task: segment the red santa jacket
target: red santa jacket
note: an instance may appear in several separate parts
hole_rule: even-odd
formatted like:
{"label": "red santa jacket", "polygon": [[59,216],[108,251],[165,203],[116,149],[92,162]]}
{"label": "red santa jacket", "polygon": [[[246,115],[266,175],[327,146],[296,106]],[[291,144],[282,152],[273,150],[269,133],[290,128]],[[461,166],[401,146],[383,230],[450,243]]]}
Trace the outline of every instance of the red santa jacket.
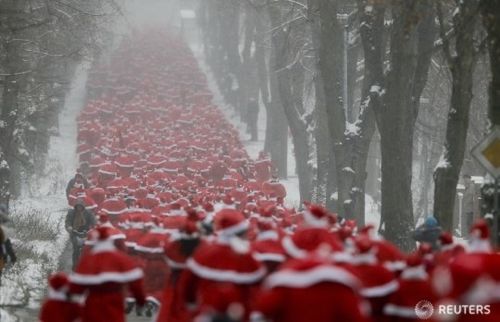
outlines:
{"label": "red santa jacket", "polygon": [[357,277],[348,270],[316,259],[309,258],[305,259],[292,260],[286,264],[278,271],[270,275],[266,280],[262,291],[258,296],[250,321],[261,321],[265,319],[283,322],[296,322],[313,321],[317,322],[348,321],[355,322],[366,321],[365,313],[361,309],[363,300],[358,294],[361,284]]}
{"label": "red santa jacket", "polygon": [[88,294],[84,305],[82,317],[82,322],[125,322],[124,313],[124,298],[125,290],[127,285],[139,306],[145,304],[145,297],[142,285],[143,281],[143,272],[140,268],[136,267],[133,260],[126,254],[117,250],[114,246],[112,240],[104,242],[100,242],[95,245],[91,252],[82,256],[81,260],[70,278],[72,285],[72,293],[82,293],[87,290]]}
{"label": "red santa jacket", "polygon": [[[201,245],[187,262],[188,269],[182,276],[180,283],[183,298],[186,303],[197,306],[196,314],[203,314],[209,312],[216,312],[225,313],[231,304],[237,304],[242,306],[246,316],[249,312],[249,307],[255,293],[255,286],[264,276],[266,271],[262,264],[256,260],[248,250],[238,249],[239,246],[232,246],[228,243],[218,240],[210,244]],[[219,294],[222,296],[213,296]]]}
{"label": "red santa jacket", "polygon": [[292,236],[287,236],[283,238],[282,243],[283,247],[289,256],[296,258],[304,258],[308,256],[310,252],[317,250],[319,246],[325,244],[330,246],[331,250],[336,251],[342,250],[342,244],[338,236],[330,232],[326,228],[320,227],[299,228]]}
{"label": "red santa jacket", "polygon": [[[437,301],[437,296],[435,293],[430,281],[424,265],[419,265],[406,268],[402,273],[398,281],[399,285],[398,290],[392,294],[384,308],[384,313],[386,317],[384,321],[391,322],[413,322],[421,321],[423,317],[418,317],[416,309],[417,305],[428,305],[428,303],[434,305]],[[435,321],[432,316],[425,320],[430,322]],[[423,315],[426,312],[422,311]]]}
{"label": "red santa jacket", "polygon": [[81,313],[82,308],[80,304],[76,301],[71,298],[69,298],[65,292],[60,292],[48,289],[49,291],[47,299],[42,306],[40,311],[39,322],[74,322],[79,321]]}
{"label": "red santa jacket", "polygon": [[354,256],[352,264],[356,272],[362,283],[361,295],[370,302],[372,316],[378,317],[382,315],[383,308],[389,298],[398,288],[398,283],[394,274],[378,262],[374,253],[369,252],[360,254]]}

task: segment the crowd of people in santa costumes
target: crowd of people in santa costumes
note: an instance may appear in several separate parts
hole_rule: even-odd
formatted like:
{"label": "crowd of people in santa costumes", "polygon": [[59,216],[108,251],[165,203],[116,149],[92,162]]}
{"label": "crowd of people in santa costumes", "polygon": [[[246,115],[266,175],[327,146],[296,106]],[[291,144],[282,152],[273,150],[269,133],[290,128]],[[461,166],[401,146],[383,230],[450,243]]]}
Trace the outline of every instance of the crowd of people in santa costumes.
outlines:
{"label": "crowd of people in santa costumes", "polygon": [[[264,152],[254,161],[247,155],[236,130],[213,103],[206,79],[189,48],[178,37],[157,29],[134,33],[125,38],[109,59],[92,65],[88,81],[88,102],[78,118],[78,138],[79,174],[68,186],[67,196],[70,207],[75,207],[66,223],[67,232],[86,233],[75,260],[74,271],[68,276],[58,273],[49,277],[49,293],[40,315],[40,321],[125,322],[125,313],[149,316],[157,322],[248,321],[302,322],[343,321],[419,321],[415,308],[423,299],[434,305],[441,303],[491,305],[490,315],[456,314],[452,318],[462,321],[500,321],[500,276],[498,255],[491,250],[486,222],[480,221],[473,226],[469,248],[457,245],[450,234],[442,233],[436,248],[422,242],[414,253],[405,254],[392,244],[376,235],[372,226],[358,227],[355,221],[340,218],[320,205],[306,202],[300,210],[285,205],[286,189],[274,178],[272,164]],[[441,316],[432,315],[431,319],[438,320]],[[87,212],[95,218],[90,221]]]}

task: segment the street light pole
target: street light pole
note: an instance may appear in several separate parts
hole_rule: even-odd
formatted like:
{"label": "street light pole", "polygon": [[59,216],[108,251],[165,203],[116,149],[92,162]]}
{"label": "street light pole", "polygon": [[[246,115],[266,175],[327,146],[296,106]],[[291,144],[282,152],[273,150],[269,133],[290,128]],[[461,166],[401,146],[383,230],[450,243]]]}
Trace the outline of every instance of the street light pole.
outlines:
{"label": "street light pole", "polygon": [[344,54],[343,52],[344,58],[344,84],[343,88],[344,104],[344,109],[346,112],[346,121],[350,121],[348,110],[348,56],[348,45],[349,47],[348,40],[348,20],[347,18],[344,24]]}
{"label": "street light pole", "polygon": [[343,30],[343,89],[342,89],[344,116],[345,114],[346,121],[350,121],[351,118],[348,112],[348,34],[349,14],[344,13],[342,14],[337,14],[338,21],[342,24]]}
{"label": "street light pole", "polygon": [[494,240],[495,246],[499,246],[499,233],[498,229],[499,225],[498,221],[499,219],[499,205],[498,186],[500,182],[499,177],[496,177],[494,181],[494,189],[493,210],[493,222]]}

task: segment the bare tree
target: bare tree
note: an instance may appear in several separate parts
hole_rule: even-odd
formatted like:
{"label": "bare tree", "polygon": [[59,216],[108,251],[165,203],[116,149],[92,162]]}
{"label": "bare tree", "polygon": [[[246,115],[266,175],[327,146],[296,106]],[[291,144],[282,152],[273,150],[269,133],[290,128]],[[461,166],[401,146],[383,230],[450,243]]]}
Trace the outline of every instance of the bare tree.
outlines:
{"label": "bare tree", "polygon": [[301,201],[310,201],[312,196],[312,167],[310,163],[311,155],[311,149],[314,144],[308,128],[313,116],[308,113],[304,106],[304,83],[306,71],[302,62],[307,45],[305,25],[304,21],[305,15],[305,3],[299,2],[278,1],[267,5],[272,24],[272,41],[274,54],[272,62],[273,66],[271,72],[278,82],[279,93],[292,136],[294,152],[299,180],[299,188]]}
{"label": "bare tree", "polygon": [[[368,1],[358,1],[360,11],[366,19],[379,23],[383,22],[386,14],[390,15],[390,30],[386,35],[378,36],[382,41],[386,36],[388,40],[388,48],[384,47],[384,41],[375,42],[370,33],[361,31],[362,42],[368,42],[375,46],[382,46],[376,51],[378,55],[372,62],[365,59],[365,69],[370,69],[375,77],[370,88],[370,99],[381,138],[382,172],[382,206],[381,213],[385,236],[406,250],[411,248],[410,232],[414,226],[412,193],[411,189],[413,138],[419,105],[419,99],[425,85],[432,52],[435,30],[433,9],[430,1],[394,1],[390,3]],[[362,29],[367,30],[371,28],[370,21],[361,19]]]}
{"label": "bare tree", "polygon": [[11,197],[19,194],[22,180],[43,169],[50,136],[57,125],[57,116],[64,102],[64,97],[76,66],[85,57],[93,59],[108,42],[110,21],[117,13],[117,7],[112,0],[94,0],[83,3],[69,0],[63,1],[8,0],[0,2],[0,43],[2,47],[0,61],[0,84],[2,89],[0,99],[0,202],[8,203]]}
{"label": "bare tree", "polygon": [[[474,36],[477,32],[476,25],[479,1],[470,1],[460,2],[456,8],[448,8],[448,12],[453,12],[451,28],[447,24],[443,6],[440,2],[436,2],[437,14],[440,24],[442,46],[444,57],[452,77],[452,83],[451,96],[443,154],[434,174],[435,185],[434,204],[434,214],[439,220],[443,228],[449,231],[453,231],[453,214],[457,185],[464,158],[469,121],[469,115],[472,98],[473,80],[473,73],[478,54]],[[454,33],[454,46],[450,45],[449,33]]]}
{"label": "bare tree", "polygon": [[481,9],[483,20],[483,24],[488,34],[487,42],[489,51],[491,74],[492,72],[492,78],[489,90],[489,118],[492,126],[500,125],[500,6],[497,1],[491,0],[481,0]]}

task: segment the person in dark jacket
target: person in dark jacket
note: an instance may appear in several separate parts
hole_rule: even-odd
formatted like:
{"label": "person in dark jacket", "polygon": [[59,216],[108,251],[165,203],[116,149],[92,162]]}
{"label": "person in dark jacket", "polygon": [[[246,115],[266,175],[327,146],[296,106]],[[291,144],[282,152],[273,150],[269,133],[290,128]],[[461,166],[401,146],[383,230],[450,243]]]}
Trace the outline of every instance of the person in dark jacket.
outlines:
{"label": "person in dark jacket", "polygon": [[69,210],[66,216],[65,225],[65,230],[69,233],[71,242],[73,247],[73,267],[75,267],[79,260],[84,241],[87,235],[87,232],[91,229],[96,225],[96,221],[94,215],[90,212],[86,210],[83,202],[79,200],[75,205],[74,208]]}
{"label": "person in dark jacket", "polygon": [[431,245],[433,250],[437,250],[439,246],[438,241],[442,230],[437,221],[435,217],[430,216],[425,219],[423,224],[416,228],[413,234],[413,238],[417,241],[423,243],[427,243]]}
{"label": "person in dark jacket", "polygon": [[[13,249],[12,244],[10,240],[6,235],[3,228],[0,226],[0,287],[1,285],[2,272],[7,264],[13,264],[18,260]],[[4,204],[0,204],[0,225],[5,224],[8,220],[8,216],[7,208]]]}

